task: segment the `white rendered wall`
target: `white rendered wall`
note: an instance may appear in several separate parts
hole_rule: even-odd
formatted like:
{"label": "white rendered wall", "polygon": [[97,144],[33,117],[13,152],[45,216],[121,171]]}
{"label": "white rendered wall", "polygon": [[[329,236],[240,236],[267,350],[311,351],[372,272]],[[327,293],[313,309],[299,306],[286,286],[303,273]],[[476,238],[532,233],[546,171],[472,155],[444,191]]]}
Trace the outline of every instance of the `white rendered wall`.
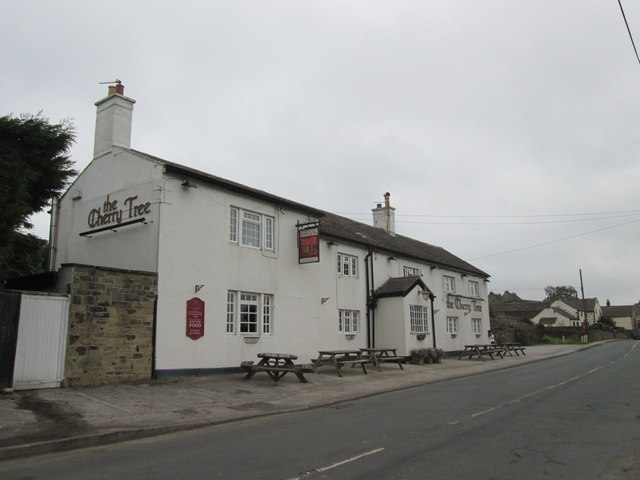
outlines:
{"label": "white rendered wall", "polygon": [[[197,188],[183,189],[178,179],[167,178],[164,184],[166,200],[162,207],[160,236],[156,365],[159,370],[236,367],[244,360],[256,360],[256,353],[273,351],[297,354],[301,363],[317,356],[318,349],[357,348],[366,346],[364,268],[362,263],[359,278],[348,284],[346,278],[338,289],[336,278],[336,248],[320,241],[320,263],[298,264],[296,223],[307,221],[307,214],[236,194],[200,183]],[[272,294],[274,298],[273,335],[260,335],[257,344],[245,343],[243,334],[226,334],[226,303],[228,290]],[[229,241],[229,210],[232,206],[275,217],[276,252],[268,252],[241,246]],[[194,295],[205,301],[205,335],[196,341],[185,335],[185,302]],[[361,332],[351,341],[338,331],[338,307],[361,310]],[[195,285],[204,285],[196,295]]]}
{"label": "white rendered wall", "polygon": [[[55,269],[66,263],[76,263],[145,271],[157,271],[157,238],[159,205],[161,200],[158,190],[161,167],[154,162],[148,161],[126,151],[116,149],[111,153],[94,160],[81,174],[60,200],[54,232]],[[94,224],[97,215],[105,216],[105,203],[107,199],[114,208],[112,218],[106,219],[107,223],[99,225]],[[78,235],[103,226],[112,226],[116,231],[110,230],[86,236]],[[146,222],[118,228],[119,223],[143,217]],[[149,213],[138,206],[149,204]],[[129,213],[134,213],[133,217],[129,218]]]}
{"label": "white rendered wall", "polygon": [[[463,350],[465,344],[484,343],[489,343],[488,332],[490,325],[488,306],[488,298],[487,283],[483,278],[467,275],[463,277],[461,273],[442,268],[432,268],[428,264],[412,259],[395,256],[390,259],[390,254],[378,253],[374,254],[375,264],[375,273],[374,277],[376,288],[385,283],[388,278],[403,276],[403,266],[420,268],[422,280],[436,297],[434,301],[435,321],[435,332],[436,346],[447,351]],[[455,295],[469,298],[464,298],[456,305],[455,300],[451,306],[451,298],[443,289],[443,275],[451,276],[455,279],[456,289]],[[453,316],[458,317],[458,333],[454,338],[446,330],[446,316]],[[474,281],[478,283],[478,296],[474,302],[469,293],[468,281]],[[472,329],[472,318],[481,318],[481,336],[477,338]],[[419,342],[418,348],[432,345],[434,333],[430,324],[429,329],[430,335],[423,342]],[[471,311],[460,308],[461,304],[471,305]],[[375,319],[381,318],[381,312],[377,311]],[[405,319],[409,319],[407,310]],[[476,307],[482,311],[474,311]]]}

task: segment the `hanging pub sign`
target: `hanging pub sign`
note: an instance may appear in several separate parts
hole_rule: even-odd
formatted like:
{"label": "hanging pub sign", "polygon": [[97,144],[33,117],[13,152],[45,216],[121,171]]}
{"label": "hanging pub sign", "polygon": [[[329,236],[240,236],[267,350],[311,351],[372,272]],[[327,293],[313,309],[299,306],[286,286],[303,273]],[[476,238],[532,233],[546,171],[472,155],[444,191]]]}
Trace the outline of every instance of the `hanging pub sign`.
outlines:
{"label": "hanging pub sign", "polygon": [[298,239],[299,261],[300,264],[308,263],[319,262],[319,231],[317,226],[309,228],[305,228],[298,230]]}
{"label": "hanging pub sign", "polygon": [[205,308],[205,302],[195,296],[186,302],[186,336],[194,340],[201,338],[204,334]]}

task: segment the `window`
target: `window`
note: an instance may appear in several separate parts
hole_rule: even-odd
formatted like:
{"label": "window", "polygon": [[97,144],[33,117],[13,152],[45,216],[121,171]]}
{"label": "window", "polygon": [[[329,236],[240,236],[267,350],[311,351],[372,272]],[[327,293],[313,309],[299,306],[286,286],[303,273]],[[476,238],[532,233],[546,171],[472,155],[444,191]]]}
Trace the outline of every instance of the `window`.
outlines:
{"label": "window", "polygon": [[474,281],[470,281],[468,282],[469,290],[469,295],[473,297],[479,297],[479,286],[478,282]]}
{"label": "window", "polygon": [[458,333],[458,317],[448,316],[446,320],[447,320],[446,329],[447,333],[456,334]]}
{"label": "window", "polygon": [[337,272],[345,276],[358,277],[358,257],[341,253],[337,253]]}
{"label": "window", "polygon": [[242,293],[240,295],[239,311],[240,315],[240,333],[258,333],[258,295],[254,294]]}
{"label": "window", "polygon": [[238,209],[234,207],[231,207],[230,212],[230,241],[237,243],[238,239],[237,235],[238,213]]}
{"label": "window", "polygon": [[443,276],[443,287],[445,292],[455,292],[455,278],[450,276]]}
{"label": "window", "polygon": [[426,333],[428,330],[427,311],[427,307],[420,305],[410,305],[410,333]]}
{"label": "window", "polygon": [[268,336],[271,332],[272,307],[272,295],[264,295],[263,300],[262,333]]}
{"label": "window", "polygon": [[403,266],[403,275],[404,277],[413,276],[421,276],[421,272],[419,268],[407,266]]}
{"label": "window", "polygon": [[339,310],[338,326],[338,330],[340,333],[351,334],[356,334],[359,330],[359,311],[355,310],[343,310]]}
{"label": "window", "polygon": [[230,207],[230,218],[229,240],[234,243],[238,243],[244,246],[258,249],[263,248],[266,250],[274,250],[274,218],[272,217],[240,209],[236,207]]}
{"label": "window", "polygon": [[236,296],[234,292],[229,291],[227,297],[227,310],[226,333],[228,334],[235,334],[235,302]]}
{"label": "window", "polygon": [[273,295],[265,294],[230,291],[227,294],[227,304],[226,333],[230,334],[241,333],[239,334],[268,335],[273,334]]}
{"label": "window", "polygon": [[482,320],[478,318],[473,318],[472,321],[472,329],[473,333],[477,335],[481,334],[482,330]]}

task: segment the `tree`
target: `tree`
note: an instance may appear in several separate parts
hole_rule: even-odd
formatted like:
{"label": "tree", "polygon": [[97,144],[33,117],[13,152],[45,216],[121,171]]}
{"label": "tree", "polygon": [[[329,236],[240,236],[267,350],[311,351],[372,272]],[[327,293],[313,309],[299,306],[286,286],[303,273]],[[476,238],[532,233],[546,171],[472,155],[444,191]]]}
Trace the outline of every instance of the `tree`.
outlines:
{"label": "tree", "polygon": [[75,138],[74,129],[69,121],[52,124],[40,114],[36,115],[25,114],[18,117],[6,116],[0,117],[0,263],[5,268],[12,259],[12,245],[21,243],[13,238],[22,230],[33,227],[28,221],[29,216],[40,211],[49,204],[51,199],[59,195],[66,186],[69,179],[76,174],[68,154]]}
{"label": "tree", "polygon": [[573,286],[548,286],[544,288],[546,296],[545,301],[550,303],[556,300],[578,298],[578,294],[576,290]]}

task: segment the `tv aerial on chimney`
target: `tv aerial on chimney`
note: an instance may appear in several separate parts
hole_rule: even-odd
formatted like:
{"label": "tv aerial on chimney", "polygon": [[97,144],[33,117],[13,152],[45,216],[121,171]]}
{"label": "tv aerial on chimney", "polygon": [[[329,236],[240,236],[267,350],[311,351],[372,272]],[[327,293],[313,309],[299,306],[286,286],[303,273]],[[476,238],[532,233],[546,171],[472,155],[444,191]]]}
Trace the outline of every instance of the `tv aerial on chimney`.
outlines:
{"label": "tv aerial on chimney", "polygon": [[113,80],[115,81],[99,82],[99,84],[105,84],[109,85],[113,84],[117,85],[121,85],[121,80],[117,79]]}

